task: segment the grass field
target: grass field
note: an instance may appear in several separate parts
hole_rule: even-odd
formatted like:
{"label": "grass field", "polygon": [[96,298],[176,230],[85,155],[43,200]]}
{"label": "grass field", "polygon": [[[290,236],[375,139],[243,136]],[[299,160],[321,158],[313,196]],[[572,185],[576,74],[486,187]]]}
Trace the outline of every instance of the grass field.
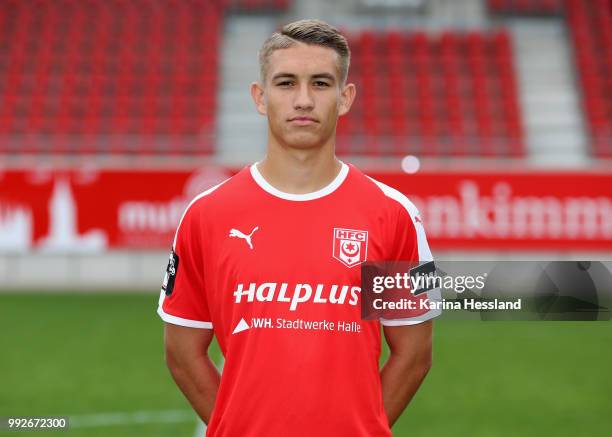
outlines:
{"label": "grass field", "polygon": [[[0,294],[0,416],[21,415],[53,415],[70,416],[76,427],[57,435],[130,437],[149,436],[193,436],[196,429],[195,416],[169,376],[164,364],[162,344],[162,323],[155,313],[158,296],[151,294],[6,294]],[[612,389],[612,325],[608,322],[468,322],[442,321],[435,326],[434,366],[417,395],[393,430],[395,436],[546,436],[606,435],[612,427],[610,412]],[[16,435],[41,435],[37,433],[20,433]],[[214,348],[213,355],[219,358],[218,350]]]}

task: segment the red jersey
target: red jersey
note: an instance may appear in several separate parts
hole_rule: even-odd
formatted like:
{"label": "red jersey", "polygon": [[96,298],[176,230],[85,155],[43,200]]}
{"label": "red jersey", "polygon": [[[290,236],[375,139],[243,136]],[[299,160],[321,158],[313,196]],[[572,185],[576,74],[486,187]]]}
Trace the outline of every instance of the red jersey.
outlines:
{"label": "red jersey", "polygon": [[366,176],[353,166],[343,164],[340,173],[326,188],[307,194],[290,194],[279,191],[266,182],[255,166],[246,167],[233,177],[196,197],[187,208],[176,233],[171,259],[160,298],[158,313],[164,321],[189,327],[213,329],[225,359],[221,382],[207,432],[208,436],[351,437],[391,436],[391,432],[383,405],[379,369],[381,342],[380,323],[392,325],[417,323],[440,314],[435,311],[420,315],[418,319],[367,321],[361,319],[360,296],[360,264],[367,260],[431,260],[431,255],[416,208],[406,197],[397,191]]}

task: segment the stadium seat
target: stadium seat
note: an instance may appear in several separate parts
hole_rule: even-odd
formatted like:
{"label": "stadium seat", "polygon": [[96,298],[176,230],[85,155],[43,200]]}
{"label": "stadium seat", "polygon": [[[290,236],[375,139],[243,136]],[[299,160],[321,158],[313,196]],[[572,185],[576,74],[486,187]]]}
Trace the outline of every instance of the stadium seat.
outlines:
{"label": "stadium seat", "polygon": [[563,9],[563,0],[488,0],[488,7],[491,12],[499,14],[520,15],[543,15],[560,14]]}
{"label": "stadium seat", "polygon": [[387,31],[366,31],[348,35],[352,51],[352,60],[349,80],[357,84],[359,101],[351,112],[340,120],[338,128],[338,154],[360,154],[378,156],[416,154],[423,156],[524,156],[522,125],[518,103],[510,40],[506,31],[479,33],[445,32],[437,36],[431,36],[423,32]]}
{"label": "stadium seat", "polygon": [[50,2],[31,0],[5,0],[0,15],[0,41],[10,41],[10,45],[0,43],[0,84],[5,84],[0,90],[0,153],[119,153],[123,154],[212,153],[215,127],[220,35],[222,24],[223,0],[87,0],[61,0]]}
{"label": "stadium seat", "polygon": [[595,156],[612,158],[612,79],[612,24],[612,4],[607,0],[594,0],[590,1],[572,0],[566,0],[566,15],[568,24],[570,28],[577,68],[579,73],[586,121],[591,135],[592,152]]}
{"label": "stadium seat", "polygon": [[590,134],[593,154],[599,157],[612,157],[612,79],[612,9],[612,2],[606,0],[488,0],[489,10],[494,13],[503,14],[537,15],[548,14],[564,14],[569,28],[582,97],[586,123]]}
{"label": "stadium seat", "polygon": [[291,1],[289,0],[225,0],[228,7],[229,11],[260,12],[284,12],[289,8]]}

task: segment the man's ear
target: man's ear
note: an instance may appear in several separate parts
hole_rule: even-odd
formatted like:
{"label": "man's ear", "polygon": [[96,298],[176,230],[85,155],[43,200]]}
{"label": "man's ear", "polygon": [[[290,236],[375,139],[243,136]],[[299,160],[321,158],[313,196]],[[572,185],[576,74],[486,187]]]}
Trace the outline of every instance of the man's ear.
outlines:
{"label": "man's ear", "polygon": [[267,115],[267,113],[264,95],[263,85],[259,82],[253,82],[250,88],[251,94],[257,110],[261,115]]}
{"label": "man's ear", "polygon": [[342,116],[349,112],[349,111],[356,96],[356,86],[351,83],[347,83],[343,88],[341,92],[340,99],[339,115]]}

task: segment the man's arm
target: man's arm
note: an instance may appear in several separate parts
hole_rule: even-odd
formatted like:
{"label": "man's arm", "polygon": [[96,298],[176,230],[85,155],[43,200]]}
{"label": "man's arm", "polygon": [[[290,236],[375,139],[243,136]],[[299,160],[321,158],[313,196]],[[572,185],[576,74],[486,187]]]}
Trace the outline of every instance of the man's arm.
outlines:
{"label": "man's arm", "polygon": [[384,334],[390,350],[390,355],[380,372],[383,402],[390,426],[395,423],[420,386],[431,366],[432,360],[432,320],[414,325],[394,326],[384,326]]}
{"label": "man's arm", "polygon": [[213,329],[202,329],[186,327],[165,323],[165,353],[167,365],[175,381],[196,412],[205,423],[209,422],[214,405],[220,381],[220,375],[214,364],[207,353],[208,347],[213,337]]}

